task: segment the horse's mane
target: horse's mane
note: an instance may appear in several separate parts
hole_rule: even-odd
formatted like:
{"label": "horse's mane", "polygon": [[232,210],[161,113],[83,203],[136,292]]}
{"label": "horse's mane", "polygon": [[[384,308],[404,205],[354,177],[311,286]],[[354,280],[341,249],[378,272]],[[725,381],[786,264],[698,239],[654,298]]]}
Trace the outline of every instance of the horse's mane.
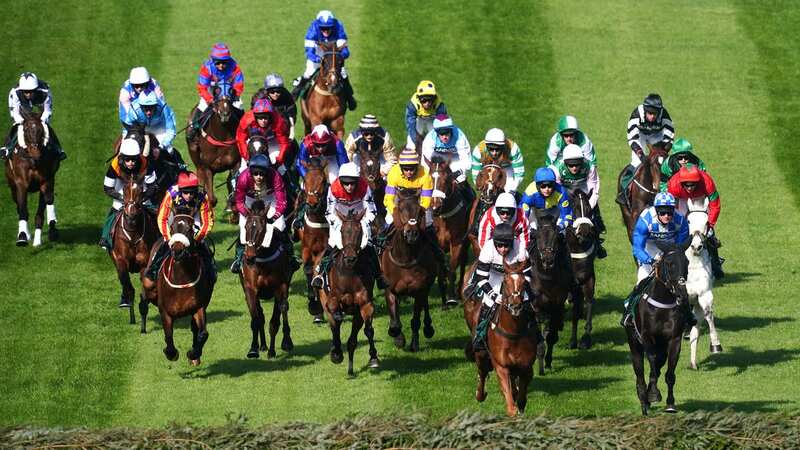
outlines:
{"label": "horse's mane", "polygon": [[263,200],[257,200],[252,203],[252,204],[249,209],[250,209],[251,214],[258,215],[263,214],[264,210],[266,209],[266,205],[264,204]]}

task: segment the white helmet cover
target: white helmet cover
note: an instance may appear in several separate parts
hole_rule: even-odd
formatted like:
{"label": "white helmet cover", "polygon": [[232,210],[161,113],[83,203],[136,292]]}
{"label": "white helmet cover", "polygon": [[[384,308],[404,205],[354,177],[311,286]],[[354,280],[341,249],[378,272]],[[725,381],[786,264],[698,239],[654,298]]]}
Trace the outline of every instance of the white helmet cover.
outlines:
{"label": "white helmet cover", "polygon": [[266,76],[264,83],[264,86],[266,89],[284,87],[284,81],[280,75],[276,73],[271,73]]}
{"label": "white helmet cover", "polygon": [[488,144],[492,144],[501,145],[505,143],[505,134],[501,129],[497,128],[493,128],[488,130],[485,136],[485,142]]}
{"label": "white helmet cover", "polygon": [[138,143],[133,139],[123,139],[120,146],[119,154],[123,156],[140,156],[140,151]]}
{"label": "white helmet cover", "polygon": [[497,198],[495,203],[495,207],[502,208],[517,208],[515,197],[511,193],[506,192],[500,194]]}
{"label": "white helmet cover", "polygon": [[136,67],[131,69],[130,73],[129,80],[131,84],[144,84],[150,82],[151,78],[148,71],[145,67]]}
{"label": "white helmet cover", "polygon": [[19,84],[19,89],[24,90],[33,90],[37,88],[39,84],[38,78],[35,74],[30,72],[27,72],[20,75]]}
{"label": "white helmet cover", "polygon": [[360,177],[360,170],[359,166],[352,162],[349,162],[342,165],[339,170],[339,177],[347,177],[356,178]]}
{"label": "white helmet cover", "polygon": [[563,160],[582,159],[584,158],[583,153],[580,147],[574,144],[569,144],[564,148],[563,153]]}

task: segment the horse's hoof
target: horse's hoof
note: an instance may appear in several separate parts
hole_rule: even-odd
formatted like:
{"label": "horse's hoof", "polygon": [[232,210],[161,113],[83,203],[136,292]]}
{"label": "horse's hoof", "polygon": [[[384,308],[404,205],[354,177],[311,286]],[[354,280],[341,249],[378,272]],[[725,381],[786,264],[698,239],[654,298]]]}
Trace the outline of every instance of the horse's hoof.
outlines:
{"label": "horse's hoof", "polygon": [[546,362],[548,363],[545,363],[544,368],[547,369],[552,369],[552,364],[550,362]]}
{"label": "horse's hoof", "polygon": [[343,354],[338,352],[332,351],[331,350],[330,357],[331,361],[335,364],[339,364],[343,362]]}
{"label": "horse's hoof", "polygon": [[584,350],[591,348],[593,344],[591,336],[587,334],[581,337],[578,348]]}
{"label": "horse's hoof", "polygon": [[698,367],[696,363],[694,362],[690,362],[690,369],[694,370],[698,370]]}
{"label": "horse's hoof", "polygon": [[412,339],[411,344],[410,342],[409,348],[408,350],[415,353],[419,351],[419,345],[418,340]]}
{"label": "horse's hoof", "polygon": [[683,334],[683,339],[686,340],[690,340],[691,334],[691,330],[685,330]]}
{"label": "horse's hoof", "polygon": [[423,333],[426,338],[430,339],[434,336],[435,332],[435,331],[434,327],[430,326],[425,326],[423,329]]}
{"label": "horse's hoof", "polygon": [[282,339],[281,345],[281,349],[286,352],[288,352],[292,351],[294,347],[292,339],[287,336]]}
{"label": "horse's hoof", "polygon": [[309,314],[317,317],[321,317],[321,315],[323,311],[322,306],[320,302],[316,300],[309,300],[307,308]]}
{"label": "horse's hoof", "polygon": [[659,403],[662,399],[662,397],[659,389],[657,388],[653,389],[648,391],[648,402],[652,404],[655,403]]}
{"label": "horse's hoof", "polygon": [[388,335],[391,337],[395,338],[399,336],[401,332],[401,328],[397,327],[392,327],[391,325],[388,329]]}
{"label": "horse's hoof", "polygon": [[396,347],[400,349],[404,348],[406,344],[406,340],[404,335],[401,333],[394,337],[394,343]]}
{"label": "horse's hoof", "polygon": [[370,358],[368,365],[369,368],[375,369],[379,368],[380,364],[379,363],[379,359],[376,357],[372,357],[374,358]]}
{"label": "horse's hoof", "polygon": [[276,353],[274,349],[272,348],[270,348],[267,353],[268,360],[276,357]]}
{"label": "horse's hoof", "polygon": [[28,244],[28,236],[24,233],[19,233],[18,238],[16,242],[16,246],[21,247],[27,246]]}
{"label": "horse's hoof", "polygon": [[177,349],[174,349],[170,350],[166,347],[163,351],[163,352],[168,360],[171,361],[175,361],[178,359],[179,355]]}
{"label": "horse's hoof", "polygon": [[321,324],[325,323],[325,321],[322,316],[322,314],[318,314],[314,316],[313,323],[317,325],[321,325]]}
{"label": "horse's hoof", "polygon": [[251,359],[255,359],[259,358],[259,351],[255,349],[250,349],[250,350],[247,354],[247,358]]}
{"label": "horse's hoof", "polygon": [[190,365],[195,367],[200,365],[201,364],[201,360],[199,359],[194,359],[190,360]]}
{"label": "horse's hoof", "polygon": [[710,347],[710,352],[713,354],[719,353],[723,352],[723,347],[720,345],[722,344],[716,345],[711,344]]}
{"label": "horse's hoof", "polygon": [[648,416],[649,409],[649,405],[642,405],[641,407],[643,417],[644,416]]}
{"label": "horse's hoof", "polygon": [[677,409],[675,405],[666,405],[664,411],[668,413],[677,413],[678,410]]}
{"label": "horse's hoof", "polygon": [[545,372],[544,369],[540,369],[539,372],[539,376],[545,376]]}
{"label": "horse's hoof", "polygon": [[259,351],[263,352],[267,352],[268,348],[267,348],[266,344],[263,344],[259,347]]}
{"label": "horse's hoof", "polygon": [[478,402],[482,402],[487,398],[487,394],[484,390],[484,392],[476,391],[475,397]]}
{"label": "horse's hoof", "polygon": [[578,347],[577,339],[571,339],[569,343],[569,348],[572,349],[577,349]]}

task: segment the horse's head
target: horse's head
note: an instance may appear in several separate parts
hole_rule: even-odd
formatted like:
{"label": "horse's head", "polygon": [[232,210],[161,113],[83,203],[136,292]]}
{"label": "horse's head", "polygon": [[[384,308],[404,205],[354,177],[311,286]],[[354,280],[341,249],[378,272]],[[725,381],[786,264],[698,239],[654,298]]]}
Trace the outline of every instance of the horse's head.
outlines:
{"label": "horse's head", "polygon": [[557,226],[557,220],[555,216],[547,212],[540,212],[536,209],[535,216],[537,224],[536,237],[536,251],[541,268],[545,272],[550,272],[555,267],[556,259],[556,253],[558,246],[559,232]]}
{"label": "horse's head", "polygon": [[259,249],[262,245],[265,238],[267,226],[267,214],[268,208],[262,200],[257,200],[250,206],[248,214],[245,221],[244,232],[245,250],[244,255],[246,263],[251,264],[254,260]]}
{"label": "horse's head", "polygon": [[176,211],[171,224],[170,229],[172,236],[169,241],[169,245],[173,252],[175,260],[179,261],[190,255],[194,245],[194,219],[191,209],[187,208],[179,207]]}
{"label": "horse's head", "polygon": [[371,188],[377,183],[382,180],[380,169],[380,156],[379,152],[372,152],[365,148],[361,148],[358,153],[358,156],[361,174],[366,178]]}
{"label": "horse's head", "polygon": [[143,205],[142,207],[144,192],[143,186],[144,182],[142,177],[135,179],[131,177],[124,186],[123,191],[123,216],[128,225],[133,226],[138,219],[140,218],[143,211]]}
{"label": "horse's head", "polygon": [[351,210],[347,216],[343,216],[337,211],[337,215],[342,222],[341,230],[342,244],[342,250],[341,255],[344,266],[348,269],[353,269],[357,261],[362,246],[363,232],[361,222],[366,212],[366,208],[359,213],[356,214]]}
{"label": "horse's head", "polygon": [[574,234],[580,244],[585,244],[595,238],[595,231],[592,219],[592,210],[589,201],[592,191],[590,190],[588,194],[579,189],[577,189],[570,194],[570,202],[573,208],[573,212],[575,219],[572,224],[572,228],[570,232]]}
{"label": "horse's head", "polygon": [[661,173],[661,165],[667,155],[667,150],[661,145],[656,145],[654,146],[649,146],[649,152],[642,162],[640,169],[642,185],[648,189],[652,188],[652,195],[660,191]]}
{"label": "horse's head", "polygon": [[222,123],[227,123],[232,115],[233,107],[233,99],[235,94],[231,85],[225,82],[221,82],[212,88],[212,94],[214,98],[213,110]]}
{"label": "horse's head", "polygon": [[434,215],[438,215],[442,212],[442,208],[446,199],[452,195],[455,189],[455,180],[452,176],[452,172],[447,161],[443,159],[434,156],[429,163],[430,172],[433,182],[433,191],[431,203],[431,210]]}
{"label": "horse's head", "polygon": [[402,232],[402,236],[405,242],[414,245],[422,233],[425,221],[425,212],[419,203],[419,198],[420,192],[415,189],[397,189],[397,204],[393,212],[394,216],[394,222]]}
{"label": "horse's head", "polygon": [[498,195],[503,192],[503,189],[506,183],[506,172],[501,166],[494,164],[487,164],[482,167],[476,179],[476,189],[479,193],[479,198],[481,202],[488,204],[494,204]]}
{"label": "horse's head", "polygon": [[526,281],[524,271],[529,263],[525,260],[509,264],[504,259],[504,276],[501,288],[503,303],[507,310],[515,317],[521,313],[526,290],[525,285]]}
{"label": "horse's head", "polygon": [[708,220],[708,210],[700,209],[698,210],[689,210],[687,217],[689,227],[689,231],[691,238],[689,247],[693,255],[699,256],[707,244]]}
{"label": "horse's head", "polygon": [[39,115],[28,111],[23,108],[21,111],[23,118],[23,122],[17,129],[17,146],[25,151],[28,157],[34,161],[38,161],[43,155],[45,149],[49,142],[49,129],[40,119]]}
{"label": "horse's head", "polygon": [[688,260],[685,254],[691,242],[690,241],[682,245],[656,242],[657,246],[662,253],[659,260],[655,263],[654,270],[656,278],[664,285],[679,302],[688,301],[688,295],[686,287],[686,281],[688,270]]}
{"label": "horse's head", "polygon": [[309,211],[321,213],[325,211],[326,205],[328,184],[325,169],[328,161],[322,158],[312,158],[307,162],[302,160],[301,163],[307,170],[306,174],[303,181],[305,193],[306,201]]}
{"label": "horse's head", "polygon": [[254,135],[247,141],[247,147],[250,158],[257,154],[263,154],[268,156],[268,141],[266,137],[259,135]]}
{"label": "horse's head", "polygon": [[332,91],[336,90],[340,82],[340,78],[341,70],[344,64],[344,59],[341,54],[341,49],[337,47],[335,42],[328,43],[318,42],[317,45],[323,50],[320,72],[316,82],[328,91]]}

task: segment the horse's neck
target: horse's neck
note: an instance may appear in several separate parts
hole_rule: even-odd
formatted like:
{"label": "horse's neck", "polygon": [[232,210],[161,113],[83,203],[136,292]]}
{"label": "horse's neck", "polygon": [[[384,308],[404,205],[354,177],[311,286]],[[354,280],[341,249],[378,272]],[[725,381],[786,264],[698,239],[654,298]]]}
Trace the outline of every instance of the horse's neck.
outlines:
{"label": "horse's neck", "polygon": [[651,284],[649,290],[648,288],[647,295],[650,296],[654,300],[662,303],[669,304],[674,302],[674,297],[670,291],[664,283],[657,278]]}
{"label": "horse's neck", "polygon": [[412,260],[418,256],[419,249],[420,245],[419,245],[421,237],[413,244],[407,243],[403,237],[402,229],[395,229],[395,235],[392,241],[392,255],[399,260]]}
{"label": "horse's neck", "polygon": [[223,123],[216,112],[215,114],[214,112],[209,122],[208,131],[215,139],[222,140],[235,137],[237,125],[233,119],[235,113],[232,111],[228,122]]}
{"label": "horse's neck", "polygon": [[174,283],[190,283],[198,276],[201,269],[201,265],[199,259],[199,255],[193,252],[191,255],[179,261],[172,258],[170,280]]}

